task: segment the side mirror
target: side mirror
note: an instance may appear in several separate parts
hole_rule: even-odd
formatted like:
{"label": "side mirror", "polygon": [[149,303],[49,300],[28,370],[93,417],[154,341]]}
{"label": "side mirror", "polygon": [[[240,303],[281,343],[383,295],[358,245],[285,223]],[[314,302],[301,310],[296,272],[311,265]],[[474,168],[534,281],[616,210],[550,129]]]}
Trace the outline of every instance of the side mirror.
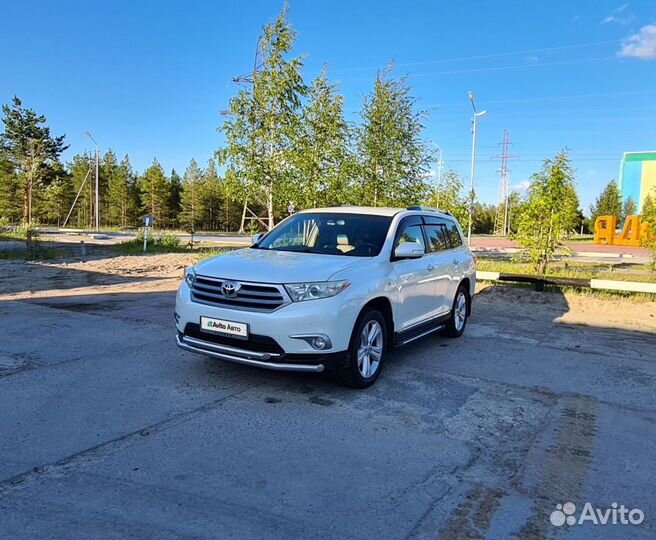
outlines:
{"label": "side mirror", "polygon": [[251,240],[253,245],[258,243],[265,235],[265,233],[258,233],[254,235],[253,235]]}
{"label": "side mirror", "polygon": [[424,249],[422,245],[418,243],[410,242],[405,242],[398,245],[394,252],[395,258],[400,259],[409,259],[420,258],[425,254]]}

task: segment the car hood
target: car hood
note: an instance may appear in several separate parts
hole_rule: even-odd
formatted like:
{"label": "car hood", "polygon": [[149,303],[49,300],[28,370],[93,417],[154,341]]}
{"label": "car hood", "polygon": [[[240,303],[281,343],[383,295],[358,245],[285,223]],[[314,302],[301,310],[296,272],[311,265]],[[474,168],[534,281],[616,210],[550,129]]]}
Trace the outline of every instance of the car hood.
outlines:
{"label": "car hood", "polygon": [[340,255],[330,255],[248,248],[234,251],[199,262],[195,267],[195,271],[201,275],[240,281],[268,283],[287,283],[321,281],[326,281],[334,274],[351,266],[365,263],[372,259],[368,257],[352,257]]}

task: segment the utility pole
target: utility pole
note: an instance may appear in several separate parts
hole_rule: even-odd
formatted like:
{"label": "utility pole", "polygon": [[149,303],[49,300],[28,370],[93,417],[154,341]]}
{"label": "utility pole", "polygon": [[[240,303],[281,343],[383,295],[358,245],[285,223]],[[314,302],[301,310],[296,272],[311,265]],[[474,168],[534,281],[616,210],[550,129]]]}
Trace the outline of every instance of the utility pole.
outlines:
{"label": "utility pole", "polygon": [[510,139],[509,132],[504,130],[503,140],[499,145],[502,149],[502,153],[493,159],[501,159],[501,165],[498,171],[500,175],[499,194],[498,204],[495,218],[494,235],[506,236],[510,233],[509,212],[510,180],[510,170],[508,167],[508,161],[515,158],[509,155]]}
{"label": "utility pole", "polygon": [[98,231],[100,222],[99,201],[99,149],[98,144],[93,137],[89,131],[85,131],[85,133],[91,140],[95,144],[96,148],[95,153],[95,213],[95,230]]}
{"label": "utility pole", "polygon": [[434,143],[429,143],[433,145],[439,153],[438,167],[437,176],[437,180],[434,187],[434,191],[433,196],[435,196],[435,206],[439,208],[439,189],[440,189],[443,170],[443,152],[441,148],[438,144]]}
{"label": "utility pole", "polygon": [[434,143],[430,143],[437,149],[438,153],[439,151],[438,170],[437,178],[438,186],[441,182],[443,170],[443,152],[441,148],[438,144]]}
{"label": "utility pole", "polygon": [[471,189],[470,193],[469,216],[468,232],[467,237],[468,245],[471,246],[471,240],[472,222],[475,197],[475,175],[476,153],[477,130],[478,118],[484,116],[488,112],[485,110],[478,112],[475,105],[474,94],[469,90],[468,97],[472,106],[474,114],[472,120],[473,127],[472,128],[472,148],[471,171],[470,179]]}
{"label": "utility pole", "polygon": [[442,148],[439,144],[435,143],[431,143],[437,150],[440,154],[440,159],[437,160],[437,180],[438,186],[442,179],[442,169],[444,166],[444,161],[442,161]]}

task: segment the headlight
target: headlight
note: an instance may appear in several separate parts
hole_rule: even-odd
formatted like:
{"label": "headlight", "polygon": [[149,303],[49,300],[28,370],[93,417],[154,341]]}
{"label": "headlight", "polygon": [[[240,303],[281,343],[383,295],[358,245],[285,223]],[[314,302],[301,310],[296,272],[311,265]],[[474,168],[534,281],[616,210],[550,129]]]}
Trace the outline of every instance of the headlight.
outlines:
{"label": "headlight", "polygon": [[184,271],[184,277],[185,281],[189,287],[192,287],[194,283],[196,276],[195,272],[193,268],[194,267],[187,267]]}
{"label": "headlight", "polygon": [[332,297],[347,288],[351,283],[343,279],[342,281],[321,282],[301,283],[285,284],[285,288],[293,301],[298,302],[308,300]]}

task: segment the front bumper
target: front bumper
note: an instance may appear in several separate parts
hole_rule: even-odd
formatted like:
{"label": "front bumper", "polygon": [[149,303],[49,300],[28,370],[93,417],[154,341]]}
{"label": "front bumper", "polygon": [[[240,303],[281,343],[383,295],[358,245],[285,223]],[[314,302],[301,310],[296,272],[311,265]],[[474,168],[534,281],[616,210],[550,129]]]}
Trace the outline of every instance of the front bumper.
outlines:
{"label": "front bumper", "polygon": [[[175,310],[178,333],[188,334],[187,325],[199,325],[202,316],[248,324],[249,334],[274,340],[280,349],[276,352],[289,354],[310,356],[347,350],[354,324],[363,303],[361,299],[348,297],[349,289],[331,298],[288,304],[272,312],[263,312],[235,309],[198,303],[191,300],[189,287],[183,281],[177,293]],[[333,346],[329,349],[317,350],[299,336],[308,334],[323,335],[329,338]],[[191,337],[203,339],[201,335],[197,334]],[[240,343],[235,343],[235,347],[242,347]]]}
{"label": "front bumper", "polygon": [[323,363],[310,364],[298,363],[284,363],[277,360],[286,356],[276,353],[262,353],[234,347],[212,343],[196,339],[191,337],[178,334],[176,338],[177,345],[182,349],[187,351],[201,354],[223,360],[266,369],[278,371],[286,371],[319,373],[324,371],[325,367]]}

